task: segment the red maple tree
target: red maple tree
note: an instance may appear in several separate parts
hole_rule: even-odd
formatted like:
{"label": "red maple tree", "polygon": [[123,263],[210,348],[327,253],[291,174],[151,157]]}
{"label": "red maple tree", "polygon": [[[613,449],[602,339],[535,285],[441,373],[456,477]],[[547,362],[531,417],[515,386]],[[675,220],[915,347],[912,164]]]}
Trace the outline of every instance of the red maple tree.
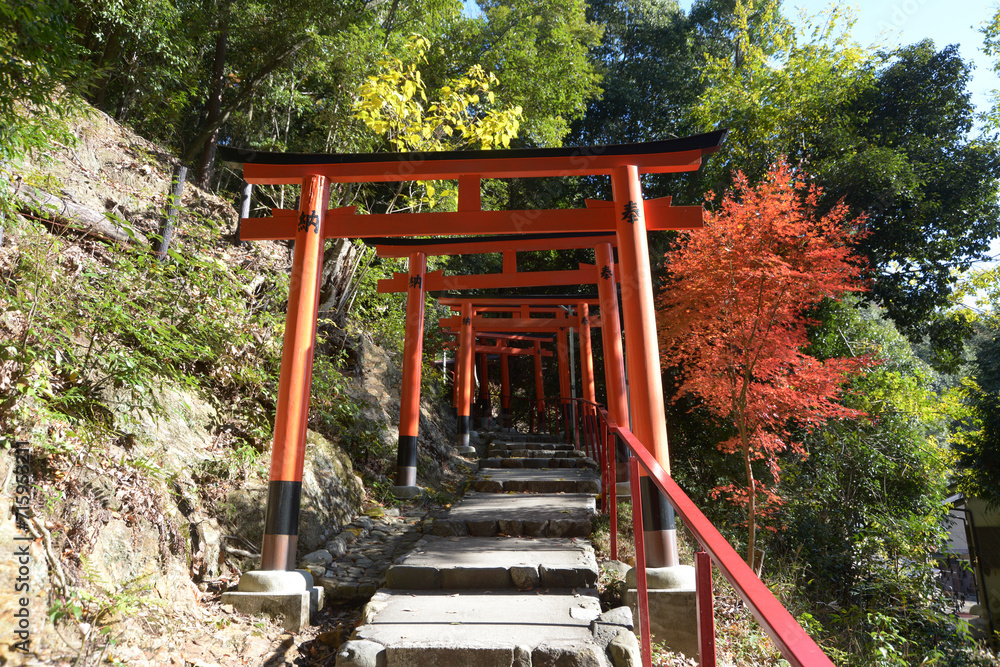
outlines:
{"label": "red maple tree", "polygon": [[[805,455],[802,445],[793,438],[793,429],[813,428],[830,419],[861,416],[836,401],[843,383],[869,360],[862,358],[818,360],[807,354],[807,310],[824,298],[862,289],[863,259],[851,252],[850,244],[862,234],[863,220],[847,221],[847,208],[840,204],[823,217],[816,215],[817,188],[805,185],[804,174],[795,172],[785,161],[778,161],[755,189],[740,172],[715,213],[706,212],[704,228],[682,238],[674,250],[666,254],[669,281],[658,298],[659,334],[664,366],[680,368],[680,381],[676,399],[691,395],[713,414],[732,422],[737,434],[718,445],[724,453],[742,453],[747,483],[716,487],[712,496],[726,495],[734,502],[748,506],[748,564],[753,566],[758,512],[765,513],[781,501],[772,490],[779,480],[778,454],[789,450]],[[763,461],[770,474],[770,484],[754,478],[754,461]]]}

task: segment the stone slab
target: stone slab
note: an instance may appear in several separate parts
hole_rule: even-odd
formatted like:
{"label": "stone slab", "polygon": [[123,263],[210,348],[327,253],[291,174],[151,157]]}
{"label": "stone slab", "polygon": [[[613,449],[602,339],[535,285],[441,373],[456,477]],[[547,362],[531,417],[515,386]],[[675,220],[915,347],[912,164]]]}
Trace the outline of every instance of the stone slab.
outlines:
{"label": "stone slab", "polygon": [[601,613],[596,591],[578,592],[554,591],[544,595],[509,591],[423,592],[418,596],[402,591],[384,590],[376,594],[371,603],[377,611],[365,614],[367,623],[356,630],[352,639],[373,641],[386,647],[387,666],[406,665],[482,665],[508,667],[514,664],[515,656],[549,655],[553,646],[560,647],[561,659],[555,664],[607,666],[603,648],[595,645],[589,623]]}
{"label": "stone slab", "polygon": [[500,458],[496,456],[480,460],[479,469],[516,468],[529,468],[533,469],[546,468],[586,468],[594,470],[598,468],[597,462],[590,458],[584,457],[538,458]]}
{"label": "stone slab", "polygon": [[529,493],[586,493],[597,494],[600,490],[600,478],[595,472],[584,468],[534,469],[525,468],[521,469],[499,469],[482,471],[474,480],[472,486],[476,491],[499,493],[506,492]]}
{"label": "stone slab", "polygon": [[598,571],[593,549],[589,542],[580,539],[550,538],[529,539],[509,537],[451,537],[426,536],[414,545],[413,550],[387,571],[387,585],[394,589],[458,589],[531,588],[535,586],[558,588],[588,588],[595,585]]}
{"label": "stone slab", "polygon": [[497,434],[500,441],[525,442],[552,443],[565,443],[565,438],[557,435],[547,434],[527,434],[512,432],[502,432]]}
{"label": "stone slab", "polygon": [[543,537],[589,537],[591,530],[591,522],[596,512],[595,496],[587,494],[498,494],[469,492],[463,500],[453,506],[447,515],[434,521],[431,530],[432,534],[440,536],[463,536],[468,535],[486,537],[501,533],[514,536]]}

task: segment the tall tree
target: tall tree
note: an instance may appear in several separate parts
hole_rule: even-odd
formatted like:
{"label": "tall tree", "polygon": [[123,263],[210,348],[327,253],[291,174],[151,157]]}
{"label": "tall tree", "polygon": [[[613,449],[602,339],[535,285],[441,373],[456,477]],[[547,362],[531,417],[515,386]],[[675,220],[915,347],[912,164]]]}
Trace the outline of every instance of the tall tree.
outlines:
{"label": "tall tree", "polygon": [[[935,309],[946,306],[954,283],[953,274],[983,258],[996,231],[1000,210],[997,194],[1000,175],[1000,150],[994,140],[972,135],[974,112],[968,89],[970,66],[962,60],[955,45],[937,51],[929,40],[888,53],[869,65],[872,83],[844,107],[838,123],[828,125],[812,142],[810,165],[825,192],[823,206],[830,207],[844,200],[854,214],[867,213],[869,233],[858,246],[876,272],[871,293],[903,331],[912,337],[929,333]],[[938,325],[934,331],[944,333],[950,328]]]}
{"label": "tall tree", "polygon": [[[810,429],[832,418],[860,415],[837,402],[839,388],[863,363],[863,359],[833,358],[821,362],[805,352],[809,319],[804,311],[827,297],[861,289],[862,262],[849,249],[859,230],[846,222],[846,207],[836,208],[821,218],[814,213],[819,191],[805,184],[803,175],[795,175],[786,163],[777,163],[756,188],[741,173],[736,174],[734,188],[724,195],[717,214],[706,214],[705,227],[682,238],[666,259],[670,280],[659,297],[660,338],[665,366],[678,368],[680,381],[676,397],[695,396],[709,412],[732,423],[736,434],[718,445],[724,452],[741,454],[746,482],[720,486],[714,491],[748,507],[748,564],[754,564],[758,506],[771,511],[778,499],[773,490],[779,478],[778,454],[786,450],[803,453],[792,427]],[[771,479],[760,479],[757,468],[763,464]]]}
{"label": "tall tree", "polygon": [[772,540],[775,557],[804,573],[797,580],[797,595],[815,614],[814,638],[848,652],[840,661],[849,665],[924,664],[936,657],[942,665],[977,664],[955,654],[973,647],[955,628],[954,617],[945,606],[936,570],[946,531],[948,485],[953,481],[947,424],[956,404],[954,392],[935,392],[936,374],[916,356],[912,346],[880,308],[851,295],[839,301],[825,300],[813,314],[821,323],[810,330],[810,352],[821,359],[868,353],[877,361],[852,378],[843,395],[844,404],[869,414],[869,419],[834,420],[802,438],[809,458],[788,461],[783,469],[781,493],[787,500],[779,515],[784,529]]}
{"label": "tall tree", "polygon": [[41,0],[34,2],[15,0],[0,5],[0,223],[12,213],[7,169],[27,152],[47,149],[49,140],[57,137],[67,142],[71,140],[61,119],[67,111],[78,108],[73,93],[84,87],[89,70],[74,39],[71,8],[67,0]]}
{"label": "tall tree", "polygon": [[961,433],[957,445],[960,466],[959,483],[961,490],[971,496],[983,499],[993,506],[1000,507],[1000,267],[995,266],[980,268],[963,276],[953,298],[955,306],[950,315],[970,319],[975,323],[976,333],[970,343],[973,356],[963,388],[970,413],[961,425]]}
{"label": "tall tree", "polygon": [[589,3],[588,16],[590,20],[604,26],[604,36],[601,43],[590,48],[590,56],[602,78],[603,95],[589,102],[585,116],[574,124],[571,138],[576,145],[597,145],[650,141],[688,134],[690,129],[685,124],[690,106],[696,101],[701,89],[697,69],[703,56],[692,37],[693,27],[675,0],[594,0]]}
{"label": "tall tree", "polygon": [[691,11],[700,15],[699,23],[707,33],[704,63],[700,70],[703,92],[690,111],[694,124],[704,132],[723,126],[731,130],[723,149],[708,162],[706,176],[709,187],[721,189],[736,170],[742,171],[753,183],[764,175],[772,163],[783,155],[797,162],[810,152],[810,139],[817,129],[841,122],[840,109],[865,87],[866,69],[862,68],[870,55],[850,38],[851,16],[836,8],[801,31],[794,28],[782,13],[779,0],[736,0],[731,12],[709,11],[717,2],[702,2]]}
{"label": "tall tree", "polygon": [[598,95],[600,78],[588,56],[588,49],[598,44],[602,33],[601,26],[587,20],[585,0],[550,0],[546,2],[527,0],[479,0],[482,16],[457,25],[453,37],[453,44],[445,47],[445,52],[458,70],[451,75],[459,74],[473,64],[480,64],[498,77],[497,94],[510,103],[522,107],[524,116],[521,138],[522,143],[539,146],[560,146],[569,129],[569,123],[583,116],[588,101]]}

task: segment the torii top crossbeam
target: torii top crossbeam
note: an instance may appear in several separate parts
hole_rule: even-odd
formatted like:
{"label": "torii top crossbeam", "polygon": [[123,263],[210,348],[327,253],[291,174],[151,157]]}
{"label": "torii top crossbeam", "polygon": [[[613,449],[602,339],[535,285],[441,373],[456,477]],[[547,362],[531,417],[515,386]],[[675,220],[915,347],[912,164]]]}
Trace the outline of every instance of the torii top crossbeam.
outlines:
{"label": "torii top crossbeam", "polygon": [[609,175],[616,166],[636,166],[640,173],[674,173],[697,170],[703,157],[718,150],[726,134],[725,129],[712,132],[686,137],[646,143],[602,146],[529,149],[362,154],[315,154],[273,153],[220,147],[220,153],[226,161],[242,162],[244,179],[251,184],[299,184],[306,175],[321,175],[333,182],[387,182],[454,179],[472,174],[482,178],[512,178],[584,175]]}

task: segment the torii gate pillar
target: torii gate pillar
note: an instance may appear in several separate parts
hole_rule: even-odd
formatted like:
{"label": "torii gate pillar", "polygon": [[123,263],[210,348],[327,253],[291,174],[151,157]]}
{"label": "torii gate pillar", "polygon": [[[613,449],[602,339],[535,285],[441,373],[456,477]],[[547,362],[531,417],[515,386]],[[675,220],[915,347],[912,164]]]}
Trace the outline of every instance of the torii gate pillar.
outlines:
{"label": "torii gate pillar", "polygon": [[[560,393],[560,404],[567,443],[573,443],[572,413],[573,406],[570,400],[571,395],[568,347],[568,333],[567,328],[561,326],[556,334]],[[560,311],[556,319],[566,319],[566,314]]]}
{"label": "torii gate pillar", "polygon": [[544,383],[541,352],[541,342],[536,340],[534,343],[535,354],[533,356],[534,360],[535,380],[536,402],[537,426],[538,432],[544,432],[548,425],[547,414],[544,392]]}
{"label": "torii gate pillar", "polygon": [[[630,427],[630,422],[624,370],[624,360],[617,288],[617,282],[614,274],[615,266],[612,248],[608,242],[595,246],[595,257],[599,272],[598,290],[600,301],[605,372],[606,398],[609,413],[613,421],[619,426]],[[616,468],[616,481],[624,481],[628,479],[627,450],[620,442],[616,447],[616,462],[620,464]]]}
{"label": "torii gate pillar", "polygon": [[471,304],[467,302],[462,305],[462,316],[459,340],[459,370],[458,379],[459,385],[458,402],[457,435],[456,449],[460,453],[470,453],[475,450],[470,445],[471,418],[470,413],[472,393],[472,384],[475,338],[473,332],[472,322],[473,310]]}
{"label": "torii gate pillar", "polygon": [[303,181],[299,220],[295,241],[279,383],[265,525],[262,547],[262,570],[294,570],[298,533],[298,526],[312,370],[324,246],[324,223],[329,186],[324,176],[306,176]]}
{"label": "torii gate pillar", "polygon": [[414,251],[409,258],[409,279],[408,283],[402,377],[396,483],[392,490],[397,497],[412,498],[420,491],[416,481],[422,369],[424,313],[424,280],[426,273],[426,254]]}
{"label": "torii gate pillar", "polygon": [[[500,426],[509,431],[511,428],[511,393],[509,369],[509,355],[502,353],[500,357],[501,397],[501,403]],[[501,349],[506,347],[506,341],[499,341]]]}
{"label": "torii gate pillar", "polygon": [[488,355],[484,352],[479,354],[478,360],[479,362],[478,374],[479,378],[479,405],[482,413],[477,415],[480,428],[488,429],[492,413],[490,402],[489,387],[489,374]]}
{"label": "torii gate pillar", "polygon": [[[629,387],[631,398],[633,430],[639,441],[646,444],[652,454],[668,474],[670,469],[653,293],[643,201],[637,167],[620,165],[612,170],[613,199],[618,216],[617,223],[618,249],[625,325]],[[673,509],[646,475],[641,476],[643,496],[643,522],[646,551],[647,567],[670,567],[679,565]]]}
{"label": "torii gate pillar", "polygon": [[[587,303],[579,303],[577,309],[580,319],[580,357],[583,398],[591,403],[596,403],[596,397],[592,347],[591,342],[591,328],[589,322],[589,307]],[[582,412],[584,427],[584,437],[587,438],[588,446],[593,444],[596,424],[594,406],[588,404],[583,407]]]}

